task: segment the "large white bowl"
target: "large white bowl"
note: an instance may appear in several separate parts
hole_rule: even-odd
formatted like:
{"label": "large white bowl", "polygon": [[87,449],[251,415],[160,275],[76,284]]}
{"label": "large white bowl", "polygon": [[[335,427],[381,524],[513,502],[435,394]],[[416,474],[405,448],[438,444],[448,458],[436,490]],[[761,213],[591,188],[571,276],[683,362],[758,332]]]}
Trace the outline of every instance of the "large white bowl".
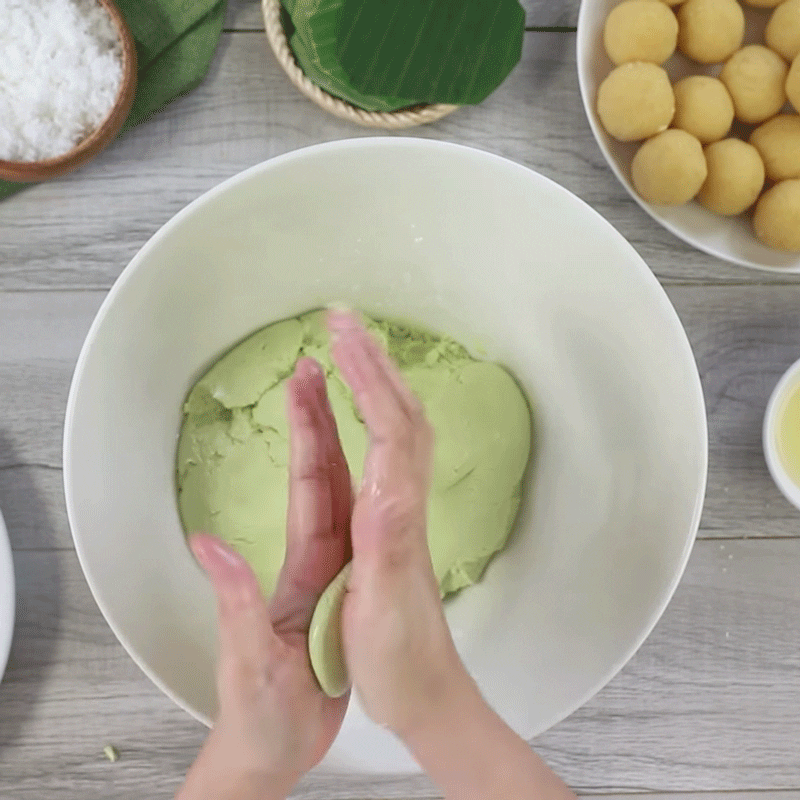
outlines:
{"label": "large white bowl", "polygon": [[[800,255],[770,249],[755,239],[749,214],[728,218],[714,214],[693,201],[683,206],[676,207],[656,206],[643,201],[633,186],[631,178],[631,163],[640,143],[620,143],[607,134],[599,119],[596,108],[598,88],[614,67],[608,58],[603,45],[603,30],[608,13],[622,0],[582,0],[578,19],[577,48],[578,75],[582,99],[590,125],[600,148],[613,172],[631,196],[650,216],[683,241],[711,255],[740,265],[757,269],[787,273],[800,272]],[[691,74],[719,74],[720,67],[704,67],[677,53],[664,65],[673,81]],[[747,23],[745,43],[764,44],[763,33],[771,9],[756,9],[743,4]]]}
{"label": "large white bowl", "polygon": [[[698,526],[706,478],[707,438],[702,390],[689,344],[674,310],[646,264],[615,230],[580,200],[547,179],[510,161],[473,149],[429,140],[364,138],[311,147],[268,161],[234,177],[182,210],[141,249],[112,289],[92,326],[77,365],[67,408],[64,459],[67,508],[78,555],[97,602],[118,638],[147,675],[176,702],[206,724],[214,715],[214,607],[209,586],[186,548],[176,508],[173,473],[182,399],[197,377],[230,345],[265,324],[337,299],[378,314],[406,317],[440,330],[510,366],[529,394],[535,414],[535,453],[518,530],[506,552],[494,561],[482,583],[448,605],[448,616],[458,647],[487,697],[517,731],[529,738],[565,717],[599,690],[635,652],[660,617],[684,570]],[[417,769],[397,742],[369,722],[355,703],[324,768],[337,771],[397,773]]]}

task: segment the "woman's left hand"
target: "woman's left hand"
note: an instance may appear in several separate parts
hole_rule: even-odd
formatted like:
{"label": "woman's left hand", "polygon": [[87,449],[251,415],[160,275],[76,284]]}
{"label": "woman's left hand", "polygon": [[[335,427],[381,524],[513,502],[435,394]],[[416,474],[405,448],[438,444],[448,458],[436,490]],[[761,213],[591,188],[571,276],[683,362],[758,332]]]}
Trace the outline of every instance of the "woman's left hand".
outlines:
{"label": "woman's left hand", "polygon": [[191,536],[191,548],[211,580],[218,600],[219,621],[218,714],[214,727],[178,795],[178,800],[275,800],[286,797],[300,778],[323,758],[340,729],[350,695],[332,700],[321,691],[311,669],[308,654],[308,630],[318,598],[350,557],[351,481],[325,388],[325,376],[316,361],[302,358],[288,384],[287,408],[290,427],[290,475],[286,557],[272,601],[266,603],[252,570],[240,556],[216,538],[202,533]]}

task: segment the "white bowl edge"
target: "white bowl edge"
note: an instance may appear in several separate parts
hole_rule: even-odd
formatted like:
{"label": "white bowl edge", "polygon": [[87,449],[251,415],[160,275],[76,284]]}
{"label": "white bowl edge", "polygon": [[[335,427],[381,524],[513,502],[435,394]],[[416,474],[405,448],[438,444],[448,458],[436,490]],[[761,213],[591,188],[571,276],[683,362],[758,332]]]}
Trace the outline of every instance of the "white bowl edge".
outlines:
{"label": "white bowl edge", "polygon": [[794,383],[800,384],[800,358],[788,368],[776,385],[769,399],[764,416],[763,431],[763,446],[766,463],[773,480],[786,499],[800,511],[800,487],[789,476],[783,464],[777,449],[775,433],[776,435],[777,412],[784,399],[785,392]]}
{"label": "white bowl edge", "polygon": [[0,680],[1,680],[7,665],[12,642],[15,622],[15,581],[12,552],[6,526],[1,511],[0,513]]}

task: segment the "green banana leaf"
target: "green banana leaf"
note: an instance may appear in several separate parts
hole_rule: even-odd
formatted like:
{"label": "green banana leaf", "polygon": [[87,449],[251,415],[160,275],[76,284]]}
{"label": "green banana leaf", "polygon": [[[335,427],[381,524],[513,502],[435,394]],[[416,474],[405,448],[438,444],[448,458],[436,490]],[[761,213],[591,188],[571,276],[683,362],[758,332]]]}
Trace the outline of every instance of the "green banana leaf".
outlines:
{"label": "green banana leaf", "polygon": [[412,96],[425,103],[476,104],[483,100],[501,84],[521,58],[525,13],[517,0],[394,0],[390,2],[365,2],[361,0],[342,0],[340,24],[336,42],[336,55],[351,83],[361,92]]}
{"label": "green banana leaf", "polygon": [[421,103],[473,104],[480,102],[500,85],[520,59],[524,32],[525,14],[518,0],[281,0],[291,20],[290,45],[301,68],[312,81],[328,92],[367,110],[389,111]]}
{"label": "green banana leaf", "polygon": [[299,65],[306,76],[315,84],[327,92],[367,111],[390,111],[416,104],[414,99],[361,92],[354,88],[336,58],[335,41],[338,18],[341,10],[339,6],[340,0],[329,2],[325,0],[284,0],[283,7],[289,16],[292,25],[286,26],[290,46]]}

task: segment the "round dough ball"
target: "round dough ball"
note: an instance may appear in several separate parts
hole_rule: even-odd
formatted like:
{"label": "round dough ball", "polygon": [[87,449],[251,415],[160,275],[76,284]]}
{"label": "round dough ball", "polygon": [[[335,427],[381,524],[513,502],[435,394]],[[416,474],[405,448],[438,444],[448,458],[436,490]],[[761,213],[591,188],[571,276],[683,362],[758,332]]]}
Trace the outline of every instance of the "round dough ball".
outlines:
{"label": "round dough ball", "polygon": [[742,213],[753,205],[759,197],[765,181],[765,169],[761,158],[755,147],[738,139],[731,138],[711,144],[704,150],[709,174],[697,197],[698,202],[715,213],[726,216],[734,216]]}
{"label": "round dough ball", "polygon": [[706,160],[699,140],[682,130],[672,129],[663,132],[645,142],[635,156],[632,165],[632,180],[637,191],[645,201],[659,205],[682,205],[696,196],[707,176]]}
{"label": "round dough ball", "polygon": [[747,5],[758,8],[774,8],[779,5],[784,0],[743,0]]}
{"label": "round dough ball", "polygon": [[796,111],[800,112],[800,54],[794,58],[786,80],[785,89],[786,94],[789,100],[794,107]]}
{"label": "round dough ball", "polygon": [[659,0],[659,1],[664,3],[669,6],[674,7],[679,5],[684,2],[686,1],[684,0]]}
{"label": "round dough ball", "polygon": [[758,150],[765,164],[767,176],[775,182],[791,178],[800,178],[800,116],[793,114],[781,114],[758,127],[751,135],[750,142]]}
{"label": "round dough ball", "polygon": [[785,62],[776,54],[764,46],[750,45],[735,53],[724,66],[720,78],[727,88],[733,100],[737,119],[748,124],[758,124],[776,115],[785,104],[787,97],[785,87],[788,69]]}
{"label": "round dough ball", "polygon": [[765,31],[765,40],[769,47],[788,61],[792,61],[800,52],[800,0],[786,0],[774,10]]}
{"label": "round dough ball", "polygon": [[771,248],[793,252],[800,252],[800,179],[794,179],[778,183],[763,195],[757,204],[754,216],[754,227],[757,238]]}
{"label": "round dough ball", "polygon": [[672,123],[673,127],[681,129],[693,135],[705,144],[721,140],[727,135],[731,128],[734,118],[734,106],[728,90],[722,82],[715,78],[700,75],[685,77],[673,86],[676,104],[676,112]]}
{"label": "round dough ball", "polygon": [[675,97],[666,71],[656,65],[643,62],[634,62],[618,66],[604,81],[599,88],[597,108],[602,124],[610,135],[621,141],[639,141],[665,130],[672,120],[675,110]]}
{"label": "round dough ball", "polygon": [[655,3],[650,0],[627,0],[614,8],[607,19],[604,30],[604,41],[606,52],[613,63],[617,65],[629,62],[640,61],[661,64],[671,57],[677,45],[678,23],[674,13],[663,3]]}
{"label": "round dough ball", "polygon": [[745,20],[744,13],[737,0],[687,0],[678,11],[679,30],[678,47],[684,54],[701,63],[708,64],[723,62],[742,46],[745,30]]}

